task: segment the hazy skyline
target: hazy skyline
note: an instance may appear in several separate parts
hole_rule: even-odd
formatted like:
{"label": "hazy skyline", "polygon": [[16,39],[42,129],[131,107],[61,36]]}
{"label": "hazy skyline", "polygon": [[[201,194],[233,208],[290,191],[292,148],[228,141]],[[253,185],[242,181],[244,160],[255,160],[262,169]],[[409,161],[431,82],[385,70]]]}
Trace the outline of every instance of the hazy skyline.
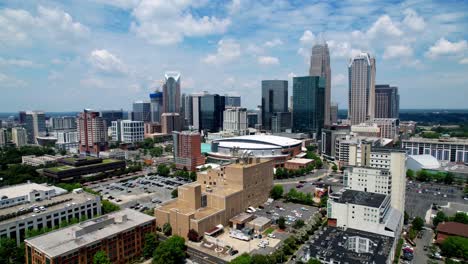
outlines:
{"label": "hazy skyline", "polygon": [[348,59],[362,50],[376,57],[376,84],[388,84],[399,87],[401,108],[466,108],[468,73],[468,2],[452,1],[389,1],[385,2],[359,1],[314,2],[290,1],[176,1],[103,0],[87,1],[6,1],[0,2],[0,112],[34,109],[49,111],[76,111],[84,108],[105,109],[131,109],[132,101],[149,100],[148,94],[157,87],[161,87],[165,71],[179,71],[181,75],[181,93],[205,91],[222,94],[231,93],[242,95],[242,105],[251,109],[261,103],[261,80],[278,79],[288,80],[291,94],[292,76],[308,75],[311,49],[314,43],[325,38],[330,49],[332,80],[332,101],[338,102],[340,110],[348,107]]}

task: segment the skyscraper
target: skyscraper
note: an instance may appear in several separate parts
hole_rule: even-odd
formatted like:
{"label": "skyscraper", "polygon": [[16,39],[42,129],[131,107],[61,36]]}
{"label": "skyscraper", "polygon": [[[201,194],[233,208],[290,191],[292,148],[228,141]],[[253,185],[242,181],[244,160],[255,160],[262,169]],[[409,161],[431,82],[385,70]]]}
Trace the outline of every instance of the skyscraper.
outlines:
{"label": "skyscraper", "polygon": [[6,146],[7,142],[8,142],[7,129],[5,128],[0,128],[0,147]]}
{"label": "skyscraper", "polygon": [[326,85],[325,88],[325,93],[324,116],[324,124],[327,125],[331,124],[330,108],[331,94],[331,75],[330,58],[329,49],[327,43],[317,44],[313,46],[312,51],[309,74],[311,76],[319,76],[325,78]]}
{"label": "skyscraper", "polygon": [[399,118],[399,98],[398,87],[392,87],[387,84],[382,85],[375,85],[375,118]]}
{"label": "skyscraper", "polygon": [[158,90],[154,92],[149,94],[150,100],[150,116],[151,122],[160,122],[161,116],[163,109],[163,93]]}
{"label": "skyscraper", "polygon": [[361,123],[374,118],[375,112],[375,81],[376,69],[375,58],[370,56],[368,53],[361,53],[350,60],[348,67],[349,71],[349,92],[348,117],[350,120],[352,125]]}
{"label": "skyscraper", "polygon": [[262,94],[261,117],[262,127],[267,130],[271,130],[271,120],[273,113],[280,112],[288,112],[288,81],[284,80],[262,80]]}
{"label": "skyscraper", "polygon": [[231,108],[226,108],[226,110],[224,110],[223,121],[223,131],[234,134],[235,135],[246,135],[248,130],[247,129],[247,110],[246,108],[236,107],[229,107]]}
{"label": "skyscraper", "polygon": [[40,136],[44,136],[46,132],[45,120],[45,116],[44,112],[40,111],[28,111],[26,112],[25,121],[25,126],[28,136],[28,143],[34,144],[38,142],[37,141],[36,138]]}
{"label": "skyscraper", "polygon": [[52,128],[54,130],[66,130],[75,129],[77,128],[76,123],[76,117],[74,116],[64,116],[62,117],[55,117],[51,118]]}
{"label": "skyscraper", "polygon": [[226,101],[226,107],[240,107],[241,105],[241,97],[239,96],[229,95],[225,95]]}
{"label": "skyscraper", "polygon": [[14,144],[18,147],[19,147],[23,146],[27,144],[27,134],[26,129],[25,129],[21,127],[16,127],[12,128],[12,140]]}
{"label": "skyscraper", "polygon": [[205,130],[209,132],[218,132],[222,129],[223,125],[223,113],[225,109],[225,97],[217,94],[205,94],[200,97],[199,115],[199,119],[200,123],[199,126],[199,130]]}
{"label": "skyscraper", "polygon": [[124,113],[122,109],[120,110],[104,110],[100,111],[100,115],[105,122],[105,123],[107,127],[111,127],[111,122],[124,119]]}
{"label": "skyscraper", "polygon": [[180,72],[165,72],[165,82],[163,86],[163,108],[165,113],[180,113],[180,103],[181,97],[180,88],[181,90],[180,83]]}
{"label": "skyscraper", "polygon": [[151,106],[150,102],[137,101],[133,103],[132,120],[135,121],[151,122]]}
{"label": "skyscraper", "polygon": [[85,109],[79,116],[77,120],[77,124],[79,136],[79,149],[81,153],[89,154],[94,155],[98,155],[100,151],[103,151],[107,149],[107,127],[103,118],[98,114],[100,113],[87,109]]}
{"label": "skyscraper", "polygon": [[331,103],[330,108],[330,124],[336,124],[338,120],[338,104],[336,103]]}
{"label": "skyscraper", "polygon": [[201,137],[199,132],[195,131],[184,131],[180,132],[174,131],[173,134],[174,152],[173,150],[175,164],[177,168],[181,169],[185,168],[191,171],[195,171],[197,166],[202,165],[205,163],[204,157],[201,153]]}
{"label": "skyscraper", "polygon": [[293,130],[296,132],[302,132],[311,134],[315,133],[317,137],[321,135],[321,130],[324,125],[324,107],[325,93],[326,79],[318,76],[305,76],[301,77],[293,77],[293,98],[294,102],[293,115]]}

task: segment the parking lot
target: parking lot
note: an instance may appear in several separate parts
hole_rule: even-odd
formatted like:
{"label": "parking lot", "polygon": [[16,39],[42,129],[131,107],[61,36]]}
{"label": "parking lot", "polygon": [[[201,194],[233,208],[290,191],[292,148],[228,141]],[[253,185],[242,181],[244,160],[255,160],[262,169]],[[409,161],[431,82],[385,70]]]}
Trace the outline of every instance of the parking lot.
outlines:
{"label": "parking lot", "polygon": [[149,175],[131,179],[117,181],[101,182],[103,183],[91,187],[94,191],[99,192],[103,197],[123,208],[130,208],[142,211],[156,207],[159,204],[171,199],[171,192],[179,186],[189,182],[188,180],[176,177],[175,178],[156,176],[150,176]]}
{"label": "parking lot", "polygon": [[440,206],[447,205],[448,202],[467,203],[463,199],[463,191],[457,186],[451,185],[447,185],[432,183],[426,183],[420,182],[408,181],[406,189],[406,200],[405,209],[410,217],[414,217],[419,216],[423,218],[425,217],[426,213],[431,207],[433,203],[435,203]]}
{"label": "parking lot", "polygon": [[289,227],[293,225],[296,220],[303,220],[305,223],[310,220],[312,216],[318,211],[318,208],[311,206],[304,205],[292,203],[286,203],[282,201],[274,201],[268,205],[264,205],[264,209],[252,213],[258,217],[261,216],[271,219],[274,224],[282,215],[286,220],[286,225]]}

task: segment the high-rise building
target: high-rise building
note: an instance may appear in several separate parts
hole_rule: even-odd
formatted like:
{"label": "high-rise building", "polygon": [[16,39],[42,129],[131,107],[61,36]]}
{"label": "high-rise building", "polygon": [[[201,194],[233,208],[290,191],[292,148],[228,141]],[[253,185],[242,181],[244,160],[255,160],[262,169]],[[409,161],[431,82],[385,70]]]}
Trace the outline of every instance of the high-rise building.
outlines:
{"label": "high-rise building", "polygon": [[241,105],[241,97],[239,96],[229,95],[225,95],[226,101],[226,107],[240,107]]}
{"label": "high-rise building", "polygon": [[121,120],[117,121],[112,121],[112,140],[121,142],[126,143],[131,143],[142,142],[144,139],[144,121]]}
{"label": "high-rise building", "polygon": [[37,137],[44,136],[46,132],[45,117],[45,116],[44,112],[40,111],[27,111],[26,113],[25,126],[28,136],[28,143],[36,144],[37,142]]}
{"label": "high-rise building", "polygon": [[323,130],[322,128],[321,145],[321,152],[324,158],[328,159],[329,160],[335,160],[336,153],[336,149],[335,147],[336,143],[336,139],[341,136],[345,136],[349,134],[350,132],[350,127],[348,126],[344,126],[333,125],[329,126],[326,126]]}
{"label": "high-rise building", "polygon": [[165,82],[163,86],[163,105],[164,113],[180,113],[181,87],[181,82],[180,78],[181,76],[179,72],[165,72]]}
{"label": "high-rise building", "polygon": [[325,79],[325,88],[324,111],[324,124],[327,125],[331,124],[330,104],[331,102],[331,76],[330,57],[328,45],[325,43],[321,44],[317,44],[313,46],[310,65],[309,76],[319,76]]}
{"label": "high-rise building", "polygon": [[55,146],[60,149],[66,150],[77,149],[79,145],[79,133],[75,130],[57,130],[59,131],[54,131],[52,134],[53,137],[57,138],[57,140]]}
{"label": "high-rise building", "polygon": [[5,128],[0,128],[0,147],[2,147],[6,145],[8,140],[7,133],[7,129]]}
{"label": "high-rise building", "polygon": [[271,121],[273,113],[280,112],[288,112],[288,81],[284,80],[262,80],[262,93],[261,116],[261,120],[263,129],[271,130]]}
{"label": "high-rise building", "polygon": [[376,65],[374,57],[367,53],[361,53],[350,60],[348,67],[349,73],[349,92],[348,117],[352,125],[362,123],[375,117],[375,87]]}
{"label": "high-rise building", "polygon": [[205,94],[200,97],[199,114],[199,130],[205,130],[209,132],[218,132],[222,129],[223,125],[223,113],[225,109],[225,97],[217,94]]}
{"label": "high-rise building", "polygon": [[132,120],[135,121],[151,122],[151,106],[150,102],[138,101],[137,101],[133,103]]}
{"label": "high-rise building", "polygon": [[336,103],[331,103],[330,108],[330,124],[337,124],[338,120],[338,104]]}
{"label": "high-rise building", "polygon": [[100,151],[106,150],[108,146],[107,135],[107,127],[103,118],[98,114],[100,113],[87,109],[85,109],[79,116],[77,120],[77,124],[79,135],[79,152],[92,155],[98,155]]}
{"label": "high-rise building", "polygon": [[247,110],[246,108],[236,107],[230,107],[225,110],[223,114],[224,115],[223,119],[223,131],[234,134],[235,135],[246,135],[247,133]]}
{"label": "high-rise building", "polygon": [[26,121],[26,112],[24,111],[20,111],[19,114],[19,118],[18,120],[20,124],[24,124]]}
{"label": "high-rise building", "polygon": [[125,119],[123,110],[122,109],[120,110],[104,110],[100,111],[100,115],[105,122],[106,126],[107,127],[111,127],[111,122],[114,121]]}
{"label": "high-rise building", "polygon": [[186,169],[191,171],[195,171],[197,166],[203,165],[205,162],[203,155],[201,153],[201,137],[199,131],[184,131],[180,132],[174,131],[173,134],[174,160],[177,168],[182,169],[186,168]]}
{"label": "high-rise building", "polygon": [[293,77],[293,96],[294,100],[293,119],[293,130],[297,132],[301,132],[313,134],[317,137],[321,135],[321,130],[324,125],[324,109],[325,91],[326,81],[324,78],[317,76],[305,76],[301,77]]}
{"label": "high-rise building", "polygon": [[163,93],[158,90],[154,91],[156,92],[150,93],[149,98],[150,96],[150,116],[151,122],[160,122],[161,116],[163,109]]}
{"label": "high-rise building", "polygon": [[64,130],[75,129],[77,128],[76,121],[76,117],[70,116],[65,116],[63,117],[55,117],[51,118],[52,128],[54,130]]}
{"label": "high-rise building", "polygon": [[399,118],[399,99],[400,99],[398,91],[398,87],[392,87],[387,84],[382,85],[375,85],[375,118]]}
{"label": "high-rise building", "polygon": [[200,106],[201,108],[200,102],[200,98],[203,96],[208,94],[208,92],[204,91],[205,92],[191,94],[188,99],[186,104],[188,104],[186,109],[191,109],[190,113],[186,116],[189,122],[189,126],[193,126],[191,127],[196,130],[200,130],[201,119],[200,118]]}
{"label": "high-rise building", "polygon": [[249,112],[248,114],[247,112],[248,127],[250,128],[254,128],[258,125],[259,121],[258,123],[259,117],[258,119],[259,114],[256,112]]}
{"label": "high-rise building", "polygon": [[280,133],[292,128],[292,114],[289,112],[274,112],[271,118],[271,131],[274,133]]}
{"label": "high-rise building", "polygon": [[180,114],[178,113],[163,113],[161,117],[161,132],[164,134],[172,134],[173,131],[181,131],[181,121]]}
{"label": "high-rise building", "polygon": [[15,127],[13,128],[12,129],[12,140],[14,144],[18,147],[19,147],[23,146],[27,144],[27,132],[25,128],[19,127]]}

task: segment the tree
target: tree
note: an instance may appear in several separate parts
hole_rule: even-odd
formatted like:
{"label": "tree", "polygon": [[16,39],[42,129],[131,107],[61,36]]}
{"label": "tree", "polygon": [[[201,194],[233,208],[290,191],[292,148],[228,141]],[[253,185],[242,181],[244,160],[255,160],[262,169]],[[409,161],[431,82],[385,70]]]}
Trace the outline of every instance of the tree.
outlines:
{"label": "tree", "polygon": [[433,219],[433,223],[434,227],[437,227],[439,223],[443,222],[447,220],[447,217],[444,212],[440,211],[439,211]]}
{"label": "tree", "polygon": [[277,220],[278,226],[279,228],[283,230],[286,228],[285,218],[282,216]]}
{"label": "tree", "polygon": [[338,169],[337,165],[335,164],[333,164],[332,168],[333,172],[336,172]]}
{"label": "tree", "polygon": [[165,146],[164,151],[167,152],[172,152],[173,150],[173,145],[169,144]]}
{"label": "tree", "polygon": [[160,243],[154,252],[152,264],[174,264],[185,263],[185,241],[183,237],[177,236],[173,236]]}
{"label": "tree", "polygon": [[412,228],[417,231],[421,231],[423,229],[424,225],[424,221],[421,217],[417,216],[412,222]]}
{"label": "tree", "polygon": [[302,228],[305,224],[303,220],[301,219],[296,220],[293,225],[293,226],[295,229],[299,229]]}
{"label": "tree", "polygon": [[454,176],[452,172],[447,172],[443,180],[445,184],[449,184],[448,185],[453,183],[454,179]]}
{"label": "tree", "polygon": [[178,196],[178,189],[177,188],[173,190],[172,189],[171,196],[173,198],[177,198]]}
{"label": "tree", "polygon": [[190,171],[189,178],[191,181],[196,181],[197,179],[197,173],[193,171],[191,173]]}
{"label": "tree", "polygon": [[170,224],[171,223],[166,223],[163,225],[163,229],[162,230],[165,236],[171,236],[172,232],[172,228]]}
{"label": "tree", "polygon": [[149,258],[153,256],[153,254],[159,243],[158,239],[156,234],[152,233],[148,233],[145,237],[145,242],[143,250],[143,257],[145,258]]}
{"label": "tree", "polygon": [[314,258],[312,258],[306,263],[309,264],[320,264],[322,263],[318,260]]}
{"label": "tree", "polygon": [[102,206],[102,214],[106,214],[112,212],[120,210],[120,208],[119,206],[114,204],[107,200],[102,200],[101,204]]}
{"label": "tree", "polygon": [[231,261],[230,260],[230,264],[249,264],[253,263],[252,261],[252,257],[247,253],[243,253],[243,254],[237,257]]}
{"label": "tree", "polygon": [[267,264],[271,263],[269,257],[267,255],[255,254],[251,257],[251,263],[256,264]]}
{"label": "tree", "polygon": [[197,231],[193,229],[190,229],[187,236],[190,241],[197,242],[200,240],[200,237]]}
{"label": "tree", "polygon": [[16,242],[15,240],[10,238],[5,237],[0,239],[0,263],[13,263],[13,259],[14,259],[17,246],[16,247]]}
{"label": "tree", "polygon": [[414,171],[412,169],[408,169],[406,173],[406,177],[412,180],[414,179],[415,175],[414,176]]}
{"label": "tree", "polygon": [[158,165],[157,169],[157,173],[161,176],[168,176],[170,172],[170,170],[165,164],[161,164],[159,165]]}
{"label": "tree", "polygon": [[467,214],[463,212],[457,212],[454,216],[450,217],[449,220],[455,222],[466,224],[468,224],[468,214]]}
{"label": "tree", "polygon": [[318,205],[322,208],[327,207],[328,197],[327,195],[323,195],[320,200],[320,205]]}
{"label": "tree", "polygon": [[407,212],[405,210],[404,215],[404,225],[407,225],[409,220],[409,216]]}
{"label": "tree", "polygon": [[107,255],[105,251],[99,250],[101,251],[96,252],[96,253],[93,258],[93,264],[110,264],[111,262]]}
{"label": "tree", "polygon": [[276,200],[281,198],[283,194],[284,190],[282,185],[274,185],[274,186],[271,191],[270,194],[271,197]]}
{"label": "tree", "polygon": [[151,148],[149,152],[152,157],[158,157],[162,156],[163,152],[163,148],[159,146],[156,147],[152,148]]}
{"label": "tree", "polygon": [[431,178],[430,177],[429,173],[426,170],[422,169],[424,170],[419,170],[416,174],[416,179],[419,181],[427,181]]}
{"label": "tree", "polygon": [[444,256],[449,257],[458,257],[466,259],[468,259],[468,239],[462,237],[452,236],[445,239],[440,247],[442,252]]}

